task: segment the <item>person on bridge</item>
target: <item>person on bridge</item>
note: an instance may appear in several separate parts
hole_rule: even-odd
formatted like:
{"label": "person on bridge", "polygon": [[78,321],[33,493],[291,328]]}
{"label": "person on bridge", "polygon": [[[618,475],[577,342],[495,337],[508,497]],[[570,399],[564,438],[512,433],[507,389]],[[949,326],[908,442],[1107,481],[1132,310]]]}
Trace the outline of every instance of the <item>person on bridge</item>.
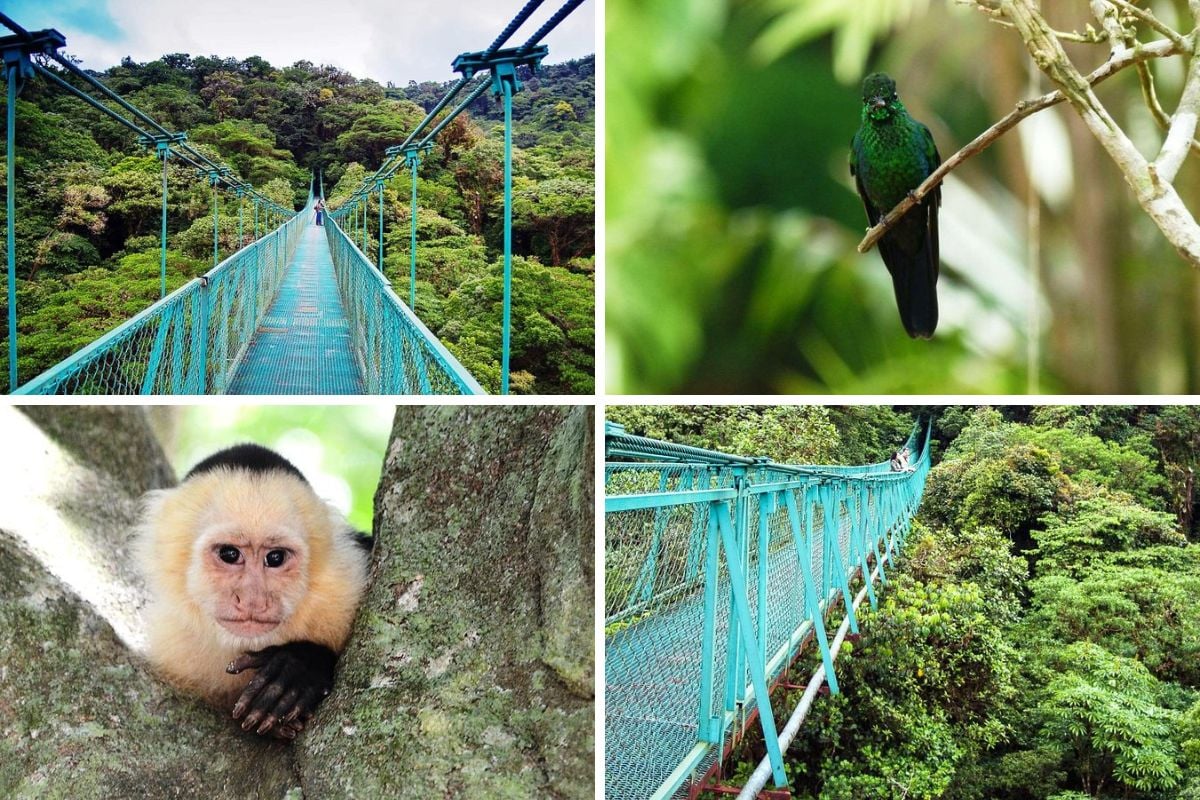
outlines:
{"label": "person on bridge", "polygon": [[315,224],[318,226],[323,226],[323,217],[324,209],[323,200],[318,199],[315,206]]}

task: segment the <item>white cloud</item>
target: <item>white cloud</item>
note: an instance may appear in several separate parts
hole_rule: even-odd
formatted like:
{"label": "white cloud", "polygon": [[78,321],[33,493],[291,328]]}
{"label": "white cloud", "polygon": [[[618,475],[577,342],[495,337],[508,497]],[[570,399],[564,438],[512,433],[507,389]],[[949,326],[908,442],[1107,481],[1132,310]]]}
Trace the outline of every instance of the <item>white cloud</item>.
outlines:
{"label": "white cloud", "polygon": [[[520,0],[349,0],[331,3],[326,0],[163,0],[108,0],[108,14],[124,34],[118,39],[101,38],[64,22],[55,25],[68,37],[67,52],[81,58],[87,68],[105,69],[127,55],[144,62],[172,52],[242,58],[257,54],[276,66],[286,66],[301,60],[335,65],[357,76],[403,85],[410,80],[453,80],[450,63],[459,52],[485,49],[521,6]],[[595,0],[581,5],[543,41],[550,46],[550,64],[595,52]],[[520,44],[562,5],[562,0],[548,0],[508,42]],[[39,10],[53,16],[53,0]]]}

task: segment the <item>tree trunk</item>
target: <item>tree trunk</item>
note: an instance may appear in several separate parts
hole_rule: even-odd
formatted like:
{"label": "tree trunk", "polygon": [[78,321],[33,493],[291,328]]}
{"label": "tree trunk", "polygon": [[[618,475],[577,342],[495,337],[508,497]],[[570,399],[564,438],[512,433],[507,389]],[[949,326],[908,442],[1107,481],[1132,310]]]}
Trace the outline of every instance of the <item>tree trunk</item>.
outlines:
{"label": "tree trunk", "polygon": [[[304,785],[312,797],[380,797],[593,798],[593,594],[594,536],[592,412],[584,407],[405,407],[399,408],[376,502],[376,561],[373,582],[342,665],[339,687],[320,714],[323,721],[301,744]],[[334,769],[321,763],[335,752],[340,762]]]}

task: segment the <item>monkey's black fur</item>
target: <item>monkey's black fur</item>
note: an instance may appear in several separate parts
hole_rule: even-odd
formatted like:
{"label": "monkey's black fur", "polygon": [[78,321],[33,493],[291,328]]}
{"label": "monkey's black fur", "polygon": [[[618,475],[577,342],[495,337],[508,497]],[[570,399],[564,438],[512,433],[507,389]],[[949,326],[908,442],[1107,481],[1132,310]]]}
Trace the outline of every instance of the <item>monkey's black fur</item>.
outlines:
{"label": "monkey's black fur", "polygon": [[218,451],[197,464],[185,475],[184,481],[197,475],[223,468],[240,469],[252,472],[263,472],[280,471],[290,474],[306,484],[307,480],[300,470],[289,461],[271,449],[256,444],[249,443],[237,445]]}

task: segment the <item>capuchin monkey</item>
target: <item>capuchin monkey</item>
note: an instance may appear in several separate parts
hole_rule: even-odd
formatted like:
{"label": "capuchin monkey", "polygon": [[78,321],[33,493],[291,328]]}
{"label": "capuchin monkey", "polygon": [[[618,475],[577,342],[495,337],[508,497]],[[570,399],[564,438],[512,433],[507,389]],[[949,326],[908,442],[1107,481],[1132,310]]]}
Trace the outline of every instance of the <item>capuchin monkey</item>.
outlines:
{"label": "capuchin monkey", "polygon": [[346,644],[367,577],[372,539],[355,532],[341,514],[318,498],[298,468],[273,451],[252,443],[224,449],[195,465],[177,488],[149,493],[139,536],[139,556],[152,595],[148,610],[149,661],[170,683],[232,713],[243,729],[291,740],[303,729],[317,705],[331,690],[337,657]]}

